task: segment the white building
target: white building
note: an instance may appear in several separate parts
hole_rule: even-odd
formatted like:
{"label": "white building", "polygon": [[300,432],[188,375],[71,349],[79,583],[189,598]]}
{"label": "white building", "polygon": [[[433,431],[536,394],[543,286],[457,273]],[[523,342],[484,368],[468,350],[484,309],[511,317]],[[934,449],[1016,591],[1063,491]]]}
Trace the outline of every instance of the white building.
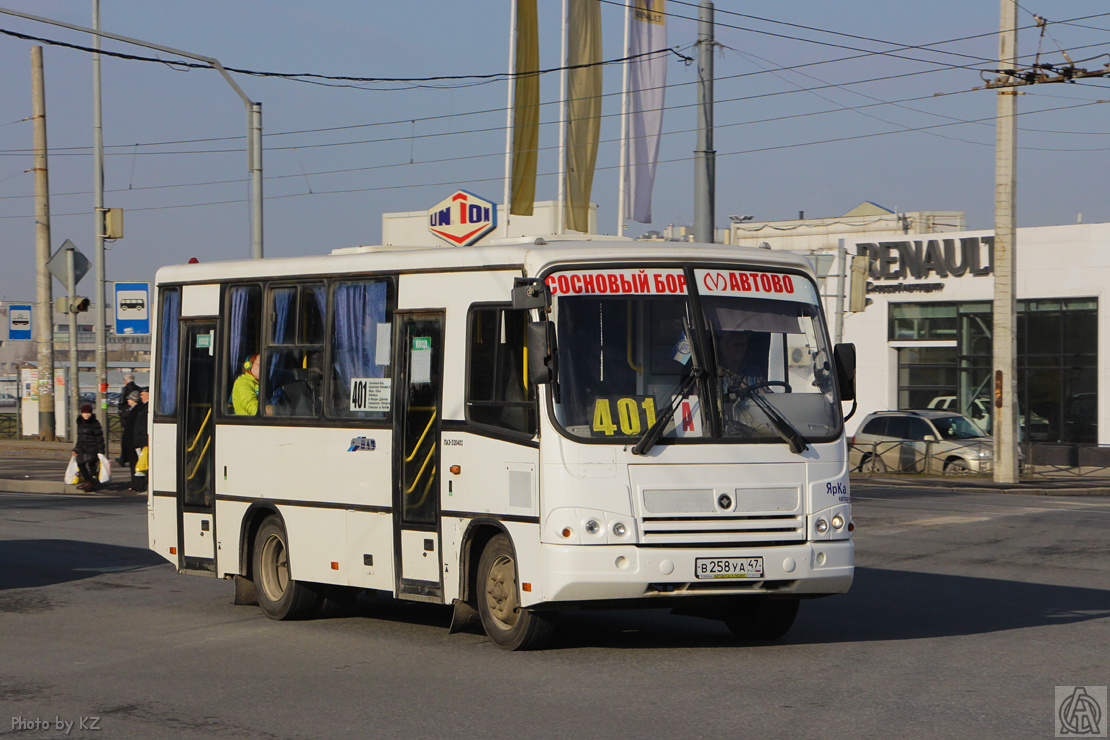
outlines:
{"label": "white building", "polygon": [[[867,309],[844,317],[843,340],[857,344],[859,409],[849,425],[851,431],[867,413],[878,410],[936,407],[961,411],[989,429],[992,392],[993,231],[950,231],[951,224],[963,224],[962,212],[922,212],[899,215],[877,207],[833,219],[767,224],[733,224],[733,243],[824,254],[834,270],[840,244],[848,254],[868,256]],[[1110,445],[1110,396],[1098,392],[1110,379],[1110,324],[1103,293],[1110,284],[1110,223],[1017,229],[1015,247],[1018,309],[1018,403],[1024,442]],[[825,304],[834,325],[835,301]],[[858,231],[846,230],[853,223],[865,226]],[[915,223],[928,229],[906,230]]]}

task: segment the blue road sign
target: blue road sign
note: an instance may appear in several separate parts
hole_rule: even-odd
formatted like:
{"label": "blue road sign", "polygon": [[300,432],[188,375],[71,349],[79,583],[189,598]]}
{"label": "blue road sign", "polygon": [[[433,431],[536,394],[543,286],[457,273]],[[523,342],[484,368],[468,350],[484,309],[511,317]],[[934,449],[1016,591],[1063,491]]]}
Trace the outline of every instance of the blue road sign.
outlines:
{"label": "blue road sign", "polygon": [[115,283],[115,334],[120,335],[150,335],[149,295],[150,291],[149,283]]}
{"label": "blue road sign", "polygon": [[32,337],[32,306],[27,304],[17,305],[11,303],[8,307],[9,323],[9,340],[30,340]]}

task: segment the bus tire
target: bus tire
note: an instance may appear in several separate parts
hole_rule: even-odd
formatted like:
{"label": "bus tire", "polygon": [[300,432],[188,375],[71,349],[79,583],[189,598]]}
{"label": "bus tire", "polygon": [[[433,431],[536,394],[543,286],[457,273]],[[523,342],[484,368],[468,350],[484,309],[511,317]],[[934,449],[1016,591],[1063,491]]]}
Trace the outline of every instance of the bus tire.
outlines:
{"label": "bus tire", "polygon": [[486,545],[479,561],[477,579],[477,595],[478,609],[482,625],[489,639],[499,647],[510,650],[530,650],[543,648],[551,638],[554,628],[551,615],[521,607],[515,554],[508,536],[502,533],[494,536]]}
{"label": "bus tire", "polygon": [[796,598],[773,599],[762,596],[739,598],[725,610],[724,623],[736,638],[747,641],[774,641],[783,637],[790,629],[794,623],[799,610],[800,600]]}
{"label": "bus tire", "polygon": [[289,579],[289,556],[288,538],[282,519],[274,514],[264,520],[257,531],[253,553],[253,575],[259,606],[268,617],[275,620],[290,620],[303,619],[315,615],[323,602],[320,591],[308,584]]}

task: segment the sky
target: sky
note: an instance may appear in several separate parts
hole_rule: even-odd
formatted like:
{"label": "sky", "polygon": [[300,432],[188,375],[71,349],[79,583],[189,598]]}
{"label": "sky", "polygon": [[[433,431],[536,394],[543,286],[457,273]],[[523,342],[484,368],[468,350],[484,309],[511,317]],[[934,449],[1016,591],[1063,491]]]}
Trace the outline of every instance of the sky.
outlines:
{"label": "sky", "polygon": [[[968,229],[993,228],[995,91],[973,89],[994,76],[999,10],[997,0],[934,0],[928,3],[807,0],[765,4],[716,2],[715,106],[716,226],[726,227],[730,213],[760,221],[841,215],[867,200],[895,210],[964,210]],[[264,232],[266,257],[306,255],[381,241],[381,213],[426,210],[460,187],[500,203],[503,190],[507,82],[348,83],[232,73],[238,85],[263,108]],[[246,146],[247,111],[241,99],[216,71],[104,56],[101,64],[106,206],[125,209],[125,236],[105,253],[108,281],[151,281],[161,265],[249,257],[250,212]],[[223,66],[268,73],[387,78],[497,74],[508,69],[509,1],[464,3],[429,0],[304,3],[287,0],[100,0],[101,30],[221,60]],[[44,46],[52,251],[68,238],[91,260],[94,256],[92,55],[85,51],[0,34],[0,279],[0,302],[33,302],[35,243],[30,48]],[[1018,99],[1017,220],[1019,227],[1110,221],[1110,201],[1105,196],[1110,149],[1110,77],[1026,87]],[[1100,69],[1110,60],[1110,10],[1102,0],[1020,0],[1018,49],[1023,64],[1046,63]],[[675,55],[669,65],[664,131],[653,201],[653,224],[629,223],[629,235],[693,221],[696,69]],[[598,204],[598,231],[616,234],[620,65],[605,67],[603,121],[592,200]],[[556,198],[558,73],[543,75],[539,201]],[[0,0],[0,7],[87,27],[92,25],[92,0]],[[668,43],[688,57],[695,53],[697,2],[668,1]],[[0,13],[0,30],[90,47],[90,35]],[[541,68],[560,66],[560,2],[540,0]],[[601,2],[605,60],[624,56],[621,2]],[[175,56],[105,39],[102,50],[173,61]],[[90,274],[77,292],[92,294]],[[1042,34],[1034,17],[1048,18]]]}

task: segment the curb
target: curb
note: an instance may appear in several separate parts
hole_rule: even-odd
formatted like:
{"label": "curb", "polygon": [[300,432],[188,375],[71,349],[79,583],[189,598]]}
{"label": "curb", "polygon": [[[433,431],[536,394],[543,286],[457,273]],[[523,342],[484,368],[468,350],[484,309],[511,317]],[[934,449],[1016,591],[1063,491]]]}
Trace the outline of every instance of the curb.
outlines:
{"label": "curb", "polygon": [[107,487],[101,488],[94,492],[86,492],[78,490],[76,486],[53,481],[28,479],[6,479],[0,478],[0,492],[13,493],[62,494],[68,495],[85,496],[107,495],[126,496],[146,496],[147,492],[139,492],[133,491],[128,488],[118,489]]}

